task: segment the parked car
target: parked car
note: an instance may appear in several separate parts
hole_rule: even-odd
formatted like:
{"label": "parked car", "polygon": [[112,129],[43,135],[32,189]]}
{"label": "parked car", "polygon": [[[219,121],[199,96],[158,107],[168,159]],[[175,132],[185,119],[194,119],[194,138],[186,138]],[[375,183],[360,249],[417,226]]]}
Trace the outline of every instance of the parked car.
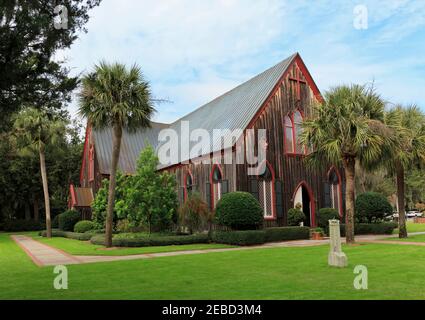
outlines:
{"label": "parked car", "polygon": [[409,218],[422,217],[422,213],[418,211],[415,211],[411,210],[413,211],[408,211],[406,214],[407,217]]}

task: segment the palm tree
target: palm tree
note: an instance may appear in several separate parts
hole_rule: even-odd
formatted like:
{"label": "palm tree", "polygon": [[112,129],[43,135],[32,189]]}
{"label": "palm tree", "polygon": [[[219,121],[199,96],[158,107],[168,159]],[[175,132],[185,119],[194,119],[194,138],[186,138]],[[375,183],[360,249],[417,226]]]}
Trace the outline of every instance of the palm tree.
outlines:
{"label": "palm tree", "polygon": [[342,165],[345,171],[346,187],[345,197],[346,205],[346,243],[354,243],[355,184],[356,162],[365,163],[379,158],[381,147],[384,141],[383,133],[384,103],[380,96],[375,91],[373,86],[367,86],[353,85],[349,86],[343,85],[331,89],[325,95],[323,103],[314,105],[312,115],[303,123],[303,132],[301,136],[302,143],[312,151],[306,160],[309,165],[316,167],[322,167],[329,164]]}
{"label": "palm tree", "polygon": [[144,78],[139,67],[135,65],[128,70],[124,65],[116,63],[112,65],[103,62],[95,66],[94,72],[87,75],[82,79],[82,89],[79,95],[80,99],[79,115],[86,117],[93,128],[100,129],[107,127],[112,127],[113,131],[112,148],[112,155],[106,224],[106,241],[105,246],[112,247],[112,231],[113,215],[115,199],[116,175],[120,152],[123,128],[132,129],[149,127],[151,117],[155,111],[152,102],[149,84]]}
{"label": "palm tree", "polygon": [[397,141],[397,147],[392,149],[390,145],[388,152],[383,152],[382,158],[386,161],[382,162],[389,172],[395,175],[396,179],[399,219],[399,238],[407,238],[407,234],[405,212],[405,171],[415,165],[419,165],[425,163],[425,115],[415,106],[409,106],[404,109],[402,105],[397,105],[386,113],[385,117],[385,121],[388,127],[392,130],[392,134]]}
{"label": "palm tree", "polygon": [[46,145],[53,144],[59,139],[64,136],[66,129],[66,122],[58,116],[39,109],[31,107],[24,110],[17,115],[14,123],[14,127],[18,140],[18,144],[22,147],[20,151],[24,152],[37,150],[39,154],[40,166],[43,188],[45,205],[46,223],[46,229],[47,237],[50,238],[52,234],[51,229],[50,202],[45,159]]}

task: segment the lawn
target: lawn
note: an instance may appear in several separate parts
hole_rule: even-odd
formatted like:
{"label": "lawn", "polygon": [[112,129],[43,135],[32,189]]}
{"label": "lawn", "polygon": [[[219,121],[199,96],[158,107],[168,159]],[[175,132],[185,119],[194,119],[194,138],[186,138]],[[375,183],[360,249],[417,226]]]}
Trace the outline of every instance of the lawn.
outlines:
{"label": "lawn", "polygon": [[169,252],[192,250],[200,250],[224,248],[230,248],[231,246],[219,244],[196,244],[172,246],[157,246],[138,248],[114,248],[106,250],[103,246],[98,245],[94,245],[89,242],[58,237],[49,239],[41,237],[36,234],[30,234],[34,239],[41,242],[62,250],[73,255],[89,256],[119,256],[143,254]]}
{"label": "lawn", "polygon": [[[60,291],[53,289],[53,280],[55,276],[52,267],[40,268],[34,265],[27,255],[7,235],[3,233],[0,237],[0,299],[425,299],[425,251],[423,247],[374,244],[348,247],[342,247],[349,259],[349,267],[344,269],[329,268],[327,264],[328,246],[293,248],[281,248],[259,249],[169,257],[68,266],[69,274],[69,289]],[[353,289],[354,267],[361,264],[369,268],[369,290],[360,291]]]}
{"label": "lawn", "polygon": [[[407,224],[407,229],[409,233],[420,232],[425,232],[425,224],[415,224],[414,222],[410,221],[408,221]],[[393,233],[394,234],[398,234],[399,229],[395,229]]]}
{"label": "lawn", "polygon": [[412,235],[407,238],[403,239],[395,238],[388,238],[384,240],[387,240],[395,241],[410,242],[425,242],[425,234],[423,235]]}

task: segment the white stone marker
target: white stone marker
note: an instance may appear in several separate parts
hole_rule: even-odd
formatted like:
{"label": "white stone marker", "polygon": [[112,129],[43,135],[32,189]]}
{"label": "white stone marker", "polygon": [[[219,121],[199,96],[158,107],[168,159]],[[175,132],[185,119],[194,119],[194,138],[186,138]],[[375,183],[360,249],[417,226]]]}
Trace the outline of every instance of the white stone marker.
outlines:
{"label": "white stone marker", "polygon": [[347,256],[342,251],[341,247],[340,228],[340,224],[338,220],[329,220],[330,245],[330,250],[328,258],[328,265],[336,267],[347,267],[348,263]]}

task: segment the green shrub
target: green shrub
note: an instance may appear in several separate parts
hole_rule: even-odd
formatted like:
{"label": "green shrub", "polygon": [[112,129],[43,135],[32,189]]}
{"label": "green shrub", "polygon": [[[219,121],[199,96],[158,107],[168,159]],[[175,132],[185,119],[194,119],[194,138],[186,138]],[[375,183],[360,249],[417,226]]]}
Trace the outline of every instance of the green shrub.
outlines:
{"label": "green shrub", "polygon": [[318,227],[322,228],[326,234],[329,234],[329,220],[334,220],[332,219],[340,220],[340,216],[337,209],[332,208],[323,208],[318,211],[317,219]]}
{"label": "green shrub", "polygon": [[272,242],[285,241],[294,240],[309,239],[310,235],[310,231],[308,227],[283,227],[279,228],[271,228],[265,229],[266,237],[266,242]]}
{"label": "green shrub", "polygon": [[184,203],[179,210],[179,219],[180,225],[186,228],[189,232],[191,234],[197,231],[202,231],[202,229],[206,229],[207,223],[209,219],[210,211],[206,202],[202,200],[201,196],[197,193],[193,193]]}
{"label": "green shrub", "polygon": [[243,231],[216,231],[212,233],[212,238],[213,242],[225,244],[244,246],[257,245],[262,244],[266,242],[266,232],[263,230],[247,230]]}
{"label": "green shrub", "polygon": [[[138,238],[122,238],[124,237],[117,238],[113,237],[113,246],[118,247],[139,247],[158,246],[181,245],[191,244],[206,243],[210,241],[207,234],[194,234],[196,235],[180,236],[149,236]],[[104,245],[105,241],[105,235],[97,235],[91,238],[91,243],[98,245]]]}
{"label": "green shrub", "polygon": [[74,229],[75,224],[79,221],[80,221],[80,214],[78,211],[72,210],[68,210],[61,214],[60,214],[58,219],[59,229],[63,231],[73,231]]}
{"label": "green shrub", "polygon": [[262,225],[264,219],[263,215],[263,211],[259,203],[252,194],[244,192],[234,192],[232,193],[225,194],[217,204],[216,209],[216,220],[219,225],[230,227],[234,230],[254,230],[258,228]]}
{"label": "green shrub", "polygon": [[[382,235],[386,234],[391,235],[393,232],[398,226],[398,224],[394,222],[387,222],[385,223],[372,223],[374,224],[356,223],[355,226],[355,235],[366,235],[371,234]],[[345,224],[341,224],[340,227],[342,236],[345,236]]]}
{"label": "green shrub", "polygon": [[[61,237],[66,238],[83,241],[87,241],[91,239],[93,236],[93,234],[87,233],[82,233],[68,232],[60,230],[52,230],[52,237]],[[43,231],[39,233],[40,236],[45,237],[46,237],[46,231]]]}
{"label": "green shrub", "polygon": [[55,216],[52,221],[51,227],[54,229],[58,229],[59,227],[59,214]]}
{"label": "green shrub", "polygon": [[3,230],[7,232],[11,232],[30,231],[38,231],[43,229],[44,227],[41,223],[34,220],[5,220],[3,224]]}
{"label": "green shrub", "polygon": [[299,226],[302,221],[303,223],[306,219],[306,217],[303,211],[302,211],[299,209],[293,208],[289,210],[287,216],[287,222],[288,226]]}
{"label": "green shrub", "polygon": [[85,221],[80,221],[75,224],[74,228],[74,232],[79,233],[84,233],[95,229],[95,224],[91,221],[83,220]]}
{"label": "green shrub", "polygon": [[373,192],[368,192],[360,195],[356,198],[356,219],[361,223],[370,223],[379,222],[383,220],[387,216],[392,214],[393,209],[386,197],[381,194]]}

